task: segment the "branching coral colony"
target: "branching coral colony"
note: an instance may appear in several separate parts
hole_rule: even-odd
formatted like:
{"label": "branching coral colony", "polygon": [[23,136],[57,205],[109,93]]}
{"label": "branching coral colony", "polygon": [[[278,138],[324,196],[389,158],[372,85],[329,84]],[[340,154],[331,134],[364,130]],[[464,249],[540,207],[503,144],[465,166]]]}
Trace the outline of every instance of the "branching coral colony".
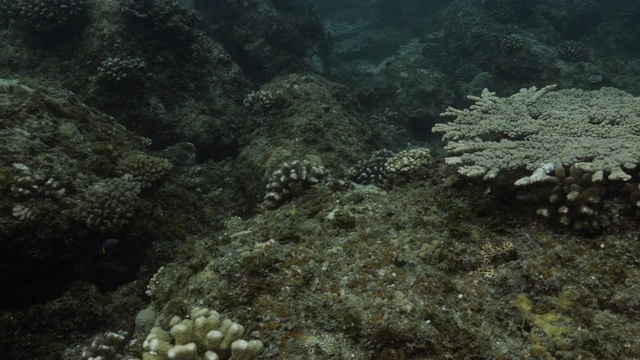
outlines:
{"label": "branching coral colony", "polygon": [[[616,88],[604,88],[594,91],[571,89],[554,91],[555,85],[540,88],[530,87],[504,99],[485,89],[480,96],[468,96],[476,102],[467,109],[461,110],[449,107],[442,115],[456,117],[453,122],[434,125],[433,132],[444,134],[443,139],[449,141],[446,147],[450,155],[445,163],[458,166],[458,173],[469,178],[483,177],[486,181],[500,176],[514,181],[514,185],[524,190],[520,198],[540,202],[539,215],[578,230],[598,230],[610,222],[613,210],[605,198],[618,199],[622,196],[630,196],[635,207],[640,207],[640,195],[637,166],[640,161],[640,99]],[[531,175],[523,176],[522,170],[529,170]]]}

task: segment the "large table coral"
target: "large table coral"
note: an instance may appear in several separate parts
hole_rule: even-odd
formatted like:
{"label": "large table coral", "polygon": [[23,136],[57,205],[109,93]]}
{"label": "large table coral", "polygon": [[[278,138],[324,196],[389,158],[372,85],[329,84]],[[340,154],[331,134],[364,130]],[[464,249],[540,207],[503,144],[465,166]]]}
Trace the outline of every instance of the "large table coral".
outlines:
{"label": "large table coral", "polygon": [[[442,116],[456,116],[453,122],[434,125],[433,132],[444,133],[443,140],[450,140],[446,148],[452,156],[446,159],[448,164],[460,165],[458,173],[470,177],[494,178],[498,173],[507,170],[526,169],[532,171],[537,169],[550,168],[549,164],[569,166],[573,165],[592,173],[594,177],[606,177],[607,179],[628,181],[631,177],[630,169],[634,169],[640,161],[640,149],[637,145],[640,141],[640,99],[616,88],[604,88],[594,91],[585,91],[577,89],[565,89],[553,92],[555,86],[551,85],[538,90],[534,87],[520,90],[517,94],[502,98],[485,89],[479,97],[469,96],[476,103],[468,109],[460,110],[449,107]],[[544,180],[546,176],[537,176],[524,182]]]}

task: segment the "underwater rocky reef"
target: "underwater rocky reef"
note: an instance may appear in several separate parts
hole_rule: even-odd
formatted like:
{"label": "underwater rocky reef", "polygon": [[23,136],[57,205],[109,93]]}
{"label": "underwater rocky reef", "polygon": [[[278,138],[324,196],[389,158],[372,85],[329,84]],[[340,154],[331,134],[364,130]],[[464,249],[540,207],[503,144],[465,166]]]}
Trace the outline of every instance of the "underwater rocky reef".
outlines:
{"label": "underwater rocky reef", "polygon": [[224,359],[631,359],[640,357],[640,174],[639,1],[613,0],[343,0],[0,0],[0,288],[0,349],[6,359]]}

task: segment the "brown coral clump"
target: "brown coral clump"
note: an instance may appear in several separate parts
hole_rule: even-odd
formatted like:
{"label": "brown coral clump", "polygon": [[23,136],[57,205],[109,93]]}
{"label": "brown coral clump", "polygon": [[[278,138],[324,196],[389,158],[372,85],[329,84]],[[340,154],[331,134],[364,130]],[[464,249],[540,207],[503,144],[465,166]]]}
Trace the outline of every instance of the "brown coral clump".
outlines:
{"label": "brown coral clump", "polygon": [[526,197],[540,202],[542,206],[536,212],[539,216],[565,226],[570,226],[577,230],[589,230],[596,231],[608,225],[608,219],[603,209],[604,202],[603,198],[605,191],[605,181],[603,177],[596,173],[591,172],[574,165],[567,169],[561,165],[556,165],[553,174],[544,182],[536,183]]}
{"label": "brown coral clump", "polygon": [[368,160],[359,161],[357,165],[349,171],[350,175],[356,183],[363,184],[374,184],[379,185],[385,183],[387,176],[387,170],[385,164],[394,154],[391,150],[383,149],[374,152]]}
{"label": "brown coral clump", "polygon": [[134,206],[138,198],[140,191],[140,183],[132,181],[130,177],[124,176],[125,177],[103,180],[96,183],[89,188],[84,195],[84,200],[80,205],[78,209],[79,216],[86,224],[89,228],[103,232],[106,231],[115,231],[119,230],[128,223],[133,214]]}
{"label": "brown coral clump", "polygon": [[416,149],[404,150],[393,156],[386,161],[385,165],[387,172],[392,173],[405,178],[412,178],[418,176],[424,172],[424,170],[428,165],[431,159],[428,148],[417,148]]}
{"label": "brown coral clump", "polygon": [[153,157],[140,152],[128,154],[118,162],[117,168],[120,175],[131,174],[133,182],[138,182],[142,188],[147,188],[162,178],[171,170],[172,166],[170,162],[166,159]]}
{"label": "brown coral clump", "polygon": [[325,184],[332,180],[328,171],[321,166],[306,160],[302,161],[296,160],[295,161],[283,164],[281,168],[274,172],[267,186],[267,193],[263,201],[264,206],[270,209],[277,208],[290,198],[297,197],[302,192],[317,184]]}

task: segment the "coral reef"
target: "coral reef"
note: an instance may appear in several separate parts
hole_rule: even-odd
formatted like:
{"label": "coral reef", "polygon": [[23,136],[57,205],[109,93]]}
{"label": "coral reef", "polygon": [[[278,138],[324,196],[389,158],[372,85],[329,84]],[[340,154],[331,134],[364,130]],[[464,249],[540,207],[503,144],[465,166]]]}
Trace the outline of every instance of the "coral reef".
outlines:
{"label": "coral reef", "polygon": [[[328,72],[325,68],[328,55],[332,43],[323,28],[313,2],[276,2],[261,0],[248,0],[241,2],[228,1],[216,2],[195,0],[194,7],[203,17],[202,23],[206,33],[214,39],[222,43],[249,78],[263,82],[273,79],[277,75],[308,72],[320,74]],[[235,19],[231,23],[230,18]]]}
{"label": "coral reef", "polygon": [[[554,223],[569,227],[582,234],[597,233],[613,224],[620,224],[623,211],[629,204],[622,200],[627,197],[626,188],[633,188],[638,176],[635,169],[640,161],[640,154],[633,145],[639,140],[638,128],[640,121],[637,115],[638,100],[629,94],[614,88],[605,88],[595,91],[571,89],[552,91],[553,85],[539,90],[535,88],[524,89],[508,98],[499,98],[485,89],[481,97],[469,97],[476,102],[467,110],[448,109],[443,115],[457,117],[452,123],[435,125],[434,131],[444,133],[444,140],[451,140],[446,148],[452,156],[445,159],[448,164],[458,166],[458,173],[468,177],[481,177],[486,180],[494,179],[500,192],[505,189],[499,184],[504,181],[512,182],[520,192],[519,199],[534,201],[538,206],[536,214]],[[526,169],[532,172],[530,176],[521,176]],[[620,182],[631,182],[625,187]]]}
{"label": "coral reef", "polygon": [[[16,27],[10,26],[2,41],[6,52],[0,54],[1,61],[8,65],[1,69],[0,77],[13,78],[18,75],[38,79],[45,79],[75,93],[81,101],[111,115],[130,130],[152,139],[154,144],[170,145],[184,140],[194,144],[202,157],[217,154],[222,157],[232,154],[239,137],[239,129],[235,127],[243,112],[241,101],[248,89],[248,83],[223,47],[194,28],[198,18],[194,11],[169,0],[131,1],[105,1],[89,0],[81,17],[64,28],[66,36],[39,34],[34,37],[47,39],[47,46],[28,46],[34,36],[26,36]],[[37,0],[46,5],[68,2],[61,0],[57,2]],[[21,1],[6,1],[10,6]]]}
{"label": "coral reef", "polygon": [[[4,165],[0,167],[0,248],[3,252],[0,285],[13,296],[1,298],[0,306],[3,310],[26,309],[39,304],[52,311],[53,301],[61,296],[80,278],[97,285],[101,291],[109,291],[131,280],[142,259],[142,249],[153,240],[160,242],[169,237],[176,239],[199,215],[195,212],[186,214],[184,203],[194,204],[199,202],[180,186],[170,194],[163,185],[148,189],[141,197],[137,195],[140,184],[119,178],[119,163],[131,155],[155,165],[148,169],[143,165],[126,170],[143,181],[159,183],[154,174],[166,173],[166,160],[152,156],[144,139],[116,123],[115,119],[81,102],[75,94],[34,81],[4,80],[0,81],[0,113],[3,119],[0,137],[0,158]],[[71,325],[63,322],[40,322],[27,342],[33,342],[40,335],[43,343],[57,344],[60,329]],[[81,316],[97,315],[119,326],[112,329],[127,329],[104,314],[102,309],[78,309],[73,321],[77,324],[82,323]],[[120,242],[120,246],[104,250],[102,245],[107,239],[100,230],[108,232]],[[64,298],[69,304],[82,295],[79,290]],[[80,330],[84,334],[108,330],[89,327]],[[167,205],[168,199],[190,199],[180,204]],[[172,217],[167,219],[153,214],[171,210]],[[34,353],[53,352],[34,345]],[[15,357],[20,359],[23,348],[16,347]],[[86,323],[103,324],[100,320],[93,318]],[[24,325],[14,326],[17,332],[25,331]],[[147,173],[138,173],[136,169],[146,169]],[[175,210],[174,205],[181,207],[183,212]],[[59,317],[70,317],[66,311]],[[43,358],[33,354],[26,357]],[[112,306],[101,302],[103,307]]]}
{"label": "coral reef", "polygon": [[[241,178],[253,196],[260,197],[264,196],[264,183],[283,163],[296,159],[304,159],[316,164],[321,164],[332,173],[335,178],[346,177],[351,166],[373,151],[370,139],[385,139],[382,135],[372,130],[360,116],[356,100],[346,87],[336,84],[316,75],[306,75],[294,74],[276,78],[262,87],[260,91],[272,94],[273,98],[267,112],[252,112],[249,118],[251,126],[249,141],[241,150],[238,157],[238,169],[242,171]],[[262,177],[255,177],[256,172]]]}
{"label": "coral reef", "polygon": [[[433,186],[397,186],[385,193],[373,186],[358,186],[341,193],[332,193],[323,187],[312,187],[306,195],[283,204],[279,211],[271,211],[243,220],[229,219],[226,232],[194,242],[187,256],[168,265],[156,276],[152,302],[165,307],[163,314],[172,314],[201,300],[213,307],[224,303],[226,316],[251,324],[252,332],[267,345],[260,357],[325,359],[330,358],[384,358],[391,355],[417,359],[421,356],[463,358],[470,354],[493,354],[506,358],[524,358],[547,352],[552,357],[594,354],[598,357],[610,357],[622,350],[627,357],[640,353],[639,344],[615,341],[617,345],[603,347],[591,340],[604,336],[613,340],[635,325],[635,317],[630,314],[638,297],[629,291],[638,284],[633,263],[620,263],[619,256],[630,259],[624,252],[637,253],[635,235],[605,234],[592,241],[565,233],[553,233],[531,221],[534,212],[514,211],[513,203],[496,201],[501,197],[487,192],[482,188],[441,181],[456,174],[437,161],[426,175]],[[604,332],[588,326],[596,317],[599,324],[616,324],[617,330]],[[628,222],[624,228],[631,230],[636,222]]]}
{"label": "coral reef", "polygon": [[196,35],[193,28],[199,17],[193,10],[185,8],[175,1],[161,0],[138,1],[134,0],[124,0],[119,2],[120,6],[120,11],[125,19],[133,25],[142,26],[154,33],[153,37],[163,37],[167,40],[177,42],[182,41],[187,43],[192,41]]}
{"label": "coral reef", "polygon": [[[640,358],[640,343],[635,340],[640,316],[639,232],[640,198],[638,124],[640,5],[632,1],[450,0],[211,1],[207,0],[0,0],[0,79],[0,101],[0,286],[9,296],[0,297],[0,346],[3,357],[20,360],[220,358],[225,360],[254,359],[592,359]],[[431,130],[448,105],[451,123],[435,126],[445,134],[451,164]]]}

